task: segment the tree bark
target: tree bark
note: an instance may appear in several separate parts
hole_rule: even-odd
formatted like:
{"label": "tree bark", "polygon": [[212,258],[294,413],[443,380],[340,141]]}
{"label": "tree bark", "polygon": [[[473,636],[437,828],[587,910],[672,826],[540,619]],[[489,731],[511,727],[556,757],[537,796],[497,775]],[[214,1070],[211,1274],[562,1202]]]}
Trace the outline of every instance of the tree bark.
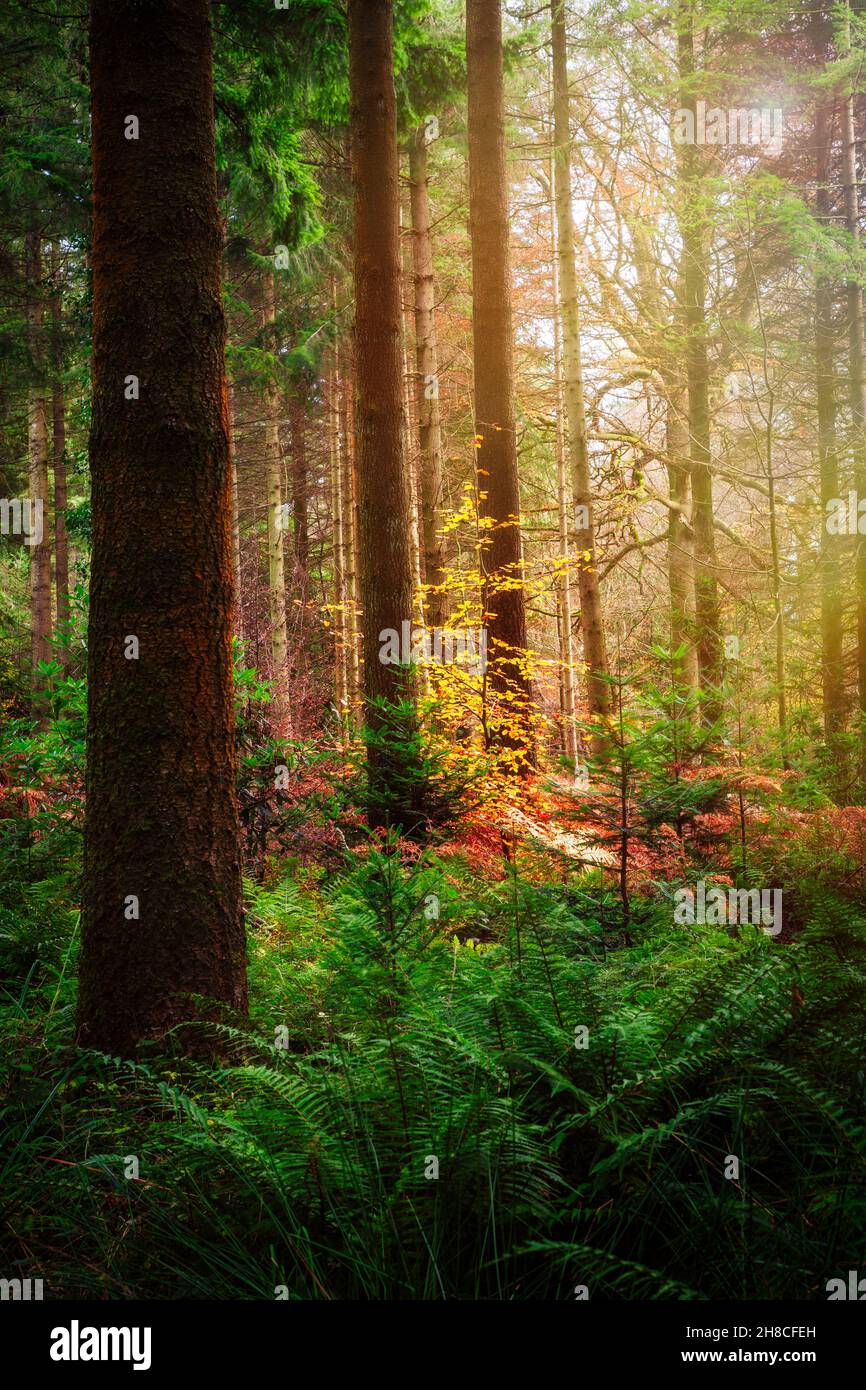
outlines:
{"label": "tree bark", "polygon": [[348,742],[349,718],[348,611],[346,577],[346,495],[340,441],[339,348],[334,353],[334,363],[328,375],[327,409],[328,413],[329,455],[331,468],[333,583],[333,622],[335,665],[335,697],[341,740],[345,747]]}
{"label": "tree bark", "polygon": [[410,507],[410,548],[414,602],[412,617],[423,626],[425,619],[423,586],[424,580],[421,509],[419,499],[418,456],[413,411],[413,394],[412,383],[414,374],[410,372],[408,348],[411,335],[410,313],[412,297],[405,289],[409,282],[409,273],[404,261],[403,250],[403,210],[401,205],[398,211],[401,242],[401,302],[403,310],[402,340],[403,366],[402,374],[404,419],[403,432],[405,468],[408,476]]}
{"label": "tree bark", "polygon": [[[42,244],[39,229],[30,229],[25,240],[25,262],[29,345],[34,376],[28,391],[28,478],[31,513],[32,537],[39,540],[30,546],[31,658],[34,692],[40,691],[46,680],[38,671],[38,663],[52,660],[51,581],[51,553],[49,515],[48,415],[45,391],[45,356],[42,338],[44,317]],[[33,710],[43,724],[47,716],[44,699],[35,694]],[[36,503],[41,504],[41,536],[36,526]]]}
{"label": "tree bark", "polygon": [[360,698],[360,656],[361,628],[359,614],[359,584],[360,562],[358,547],[359,530],[358,495],[354,425],[353,381],[351,376],[348,345],[344,345],[338,360],[339,392],[339,420],[338,439],[343,505],[343,529],[345,574],[347,663],[347,692],[350,727],[357,727]]}
{"label": "tree bark", "polygon": [[551,159],[549,188],[551,196],[552,308],[554,335],[554,387],[556,420],[555,441],[557,476],[557,499],[561,572],[557,585],[561,682],[561,708],[563,724],[563,750],[577,772],[578,750],[571,580],[571,509],[573,502],[573,491],[569,483],[564,422],[564,403],[562,361],[562,335],[559,310],[560,294],[558,267],[559,254],[555,197],[555,173]]}
{"label": "tree bark", "polygon": [[[845,693],[841,593],[841,538],[829,532],[827,525],[827,504],[839,498],[839,466],[836,433],[835,371],[834,366],[833,285],[828,275],[819,273],[815,285],[815,336],[817,435],[821,506],[821,536],[820,541],[822,681],[824,735],[841,777],[843,760],[838,738],[845,730]],[[832,102],[824,100],[817,104],[815,123],[816,169],[816,216],[823,225],[829,225],[831,218],[831,200],[826,171],[830,155],[832,112]]]}
{"label": "tree bark", "polygon": [[[717,581],[710,437],[709,378],[705,300],[707,285],[707,219],[704,204],[705,193],[700,151],[694,142],[678,146],[679,202],[678,212],[682,245],[686,329],[693,537],[694,541],[696,633],[703,716],[708,724],[716,723],[721,711],[718,692],[721,681],[721,620]],[[691,111],[696,131],[696,96],[690,80],[695,72],[692,20],[688,9],[681,8],[677,37],[680,81],[684,84],[680,97],[682,107]]]}
{"label": "tree bark", "polygon": [[227,437],[229,456],[231,508],[232,564],[234,589],[234,633],[240,640],[244,637],[243,614],[239,494],[237,464],[235,448],[235,396],[233,384],[226,381],[226,405]]}
{"label": "tree bark", "polygon": [[447,627],[449,606],[445,583],[445,551],[441,533],[443,494],[442,450],[439,396],[439,372],[434,303],[434,282],[428,182],[426,128],[422,125],[417,128],[409,142],[409,167],[413,249],[416,392],[420,454],[418,465],[420,480],[427,624],[432,628]]}
{"label": "tree bark", "polygon": [[391,0],[349,0],[350,113],[353,202],[353,250],[355,295],[356,417],[360,528],[360,598],[363,611],[363,687],[368,735],[368,815],[372,824],[394,824],[408,830],[417,813],[410,785],[415,768],[414,709],[411,687],[403,666],[380,660],[382,634],[402,632],[402,623],[412,618],[411,503],[402,439],[402,317],[396,105],[393,72]]}
{"label": "tree bark", "polygon": [[488,725],[488,741],[519,751],[522,746],[530,763],[535,755],[530,727],[532,691],[528,667],[526,618],[520,518],[520,502],[513,395],[513,358],[507,186],[504,139],[503,60],[500,0],[467,0],[468,143],[473,312],[473,342],[476,468],[479,514],[482,527],[482,596],[488,648],[490,685],[494,693],[507,694],[516,717],[496,719]]}
{"label": "tree bark", "polygon": [[52,432],[54,485],[54,561],[56,620],[58,632],[67,630],[70,616],[69,597],[69,551],[65,515],[68,504],[67,472],[65,451],[66,443],[65,396],[62,374],[63,359],[61,339],[62,313],[62,300],[59,279],[59,259],[56,246],[53,246],[51,267],[54,280],[51,299],[52,335],[52,371],[53,381],[52,404],[53,428]]}
{"label": "tree bark", "polygon": [[[604,721],[611,711],[611,694],[608,682],[603,617],[598,574],[595,531],[583,389],[575,246],[575,235],[571,191],[571,146],[564,0],[551,0],[551,15],[554,127],[554,177],[559,275],[560,309],[562,324],[564,379],[568,448],[576,512],[581,525],[577,535],[577,576],[581,615],[581,635],[587,671],[587,704],[592,721]],[[604,740],[599,731],[592,736],[595,752],[601,752]]]}
{"label": "tree bark", "polygon": [[[866,499],[866,355],[864,348],[864,308],[862,286],[855,277],[847,282],[849,366],[849,396],[851,415],[851,450],[853,458],[853,480],[858,499]],[[854,93],[849,90],[845,95],[843,111],[842,173],[846,227],[856,250],[860,242],[859,205],[857,174],[857,140]],[[856,536],[855,589],[857,639],[857,693],[861,724],[860,765],[866,777],[866,537]],[[851,47],[850,4],[849,0],[844,23],[845,52]]]}
{"label": "tree bark", "polygon": [[296,559],[301,571],[306,572],[309,560],[309,524],[308,487],[304,404],[302,399],[296,395],[291,404],[292,498],[295,550]]}
{"label": "tree bark", "polygon": [[[279,430],[280,406],[280,391],[278,383],[270,375],[264,387],[264,405],[263,444],[267,517],[268,586],[272,668],[272,721],[278,735],[285,736],[290,729],[289,668],[282,502],[282,454]],[[260,325],[263,336],[263,346],[273,350],[272,332],[275,321],[275,286],[273,270],[265,274],[261,287]]]}
{"label": "tree bark", "polygon": [[674,662],[676,680],[689,691],[698,688],[698,671],[697,654],[693,639],[695,589],[689,502],[689,471],[688,467],[689,441],[685,391],[671,386],[668,396],[666,415],[666,446],[670,501],[673,505],[668,511],[668,566],[670,601],[670,639],[672,652],[683,651],[683,655]]}
{"label": "tree bark", "polygon": [[[129,1056],[143,1039],[161,1038],[174,1025],[210,1013],[190,999],[193,994],[244,1011],[246,994],[231,657],[232,603],[231,501],[224,381],[225,328],[221,300],[221,234],[215,174],[210,6],[207,0],[92,0],[90,36],[93,150],[93,418],[91,442],[93,538],[85,842],[79,1030],[83,1044]],[[139,119],[138,140],[125,138],[130,112]],[[140,399],[129,397],[136,377]],[[191,1043],[206,1045],[198,1030]]]}

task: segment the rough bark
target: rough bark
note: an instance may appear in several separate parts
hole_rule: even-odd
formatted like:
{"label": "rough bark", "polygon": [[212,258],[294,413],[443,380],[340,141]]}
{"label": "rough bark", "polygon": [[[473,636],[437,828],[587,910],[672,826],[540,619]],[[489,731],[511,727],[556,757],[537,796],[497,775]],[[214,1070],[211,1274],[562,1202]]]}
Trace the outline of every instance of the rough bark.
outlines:
{"label": "rough bark", "polygon": [[[412,617],[411,502],[402,440],[402,319],[396,107],[393,72],[391,0],[349,0],[350,107],[355,305],[355,344],[357,460],[360,528],[360,598],[363,611],[363,684],[368,732],[369,817],[372,823],[406,824],[415,814],[403,795],[411,778],[412,699],[403,667],[380,660],[381,633],[401,631],[401,624]],[[395,712],[401,702],[410,727],[397,733],[401,720]]]}
{"label": "rough bark", "polygon": [[[587,702],[590,716],[598,721],[608,718],[612,702],[607,676],[604,628],[597,564],[595,528],[584,403],[575,247],[575,235],[571,191],[571,147],[564,0],[552,0],[551,15],[554,127],[554,176],[561,322],[568,452],[577,516],[582,524],[577,533],[577,576],[580,605],[583,652],[587,668]],[[597,752],[601,750],[601,737],[593,737]]]}
{"label": "rough bark", "polygon": [[508,746],[522,742],[534,757],[528,721],[532,695],[527,663],[527,636],[520,521],[520,502],[513,395],[513,359],[508,206],[504,138],[502,30],[500,0],[467,0],[468,143],[473,312],[473,345],[476,465],[479,513],[482,526],[483,603],[491,689],[514,696],[513,706],[524,727],[520,734],[512,728],[514,720],[488,727],[490,740]]}
{"label": "rough bark", "polygon": [[[208,0],[92,0],[90,38],[93,150],[93,417],[91,443],[93,538],[85,844],[79,1025],[83,1043],[125,1056],[183,1020],[202,1016],[191,994],[244,1010],[246,994],[231,665],[232,576],[230,483],[224,385],[224,322],[221,301],[221,234],[215,177],[210,9]],[[129,113],[139,119],[139,140],[124,138]],[[140,399],[128,399],[128,377],[138,378]]]}

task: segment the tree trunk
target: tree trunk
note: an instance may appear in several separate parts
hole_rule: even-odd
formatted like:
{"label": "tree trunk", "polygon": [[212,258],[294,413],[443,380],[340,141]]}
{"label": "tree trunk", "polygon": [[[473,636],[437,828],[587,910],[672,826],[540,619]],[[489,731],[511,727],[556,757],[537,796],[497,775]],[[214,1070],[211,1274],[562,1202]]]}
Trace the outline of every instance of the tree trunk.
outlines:
{"label": "tree trunk", "polygon": [[[278,383],[269,375],[264,390],[264,439],[263,443],[267,517],[267,542],[272,671],[272,719],[275,729],[280,736],[286,735],[290,728],[289,668],[284,550],[283,544],[282,475],[282,454],[279,431],[280,405],[280,391]],[[263,347],[274,350],[271,338],[275,317],[275,287],[273,270],[265,274],[261,287],[262,294],[260,324],[263,335]]]}
{"label": "tree trunk", "polygon": [[348,609],[346,590],[346,502],[340,442],[339,368],[339,350],[336,349],[334,365],[329,373],[327,401],[332,504],[333,604],[333,626],[335,649],[335,697],[341,740],[345,747],[348,742],[349,716],[348,640]]}
{"label": "tree trunk", "polygon": [[405,467],[408,477],[410,504],[410,547],[414,600],[412,618],[423,626],[425,618],[423,589],[424,577],[422,546],[422,531],[419,498],[418,465],[413,409],[412,373],[409,368],[408,346],[411,334],[411,325],[409,314],[411,296],[403,291],[410,278],[403,259],[403,209],[399,207],[399,221],[401,240],[401,302],[403,310],[402,341],[403,365],[402,376],[404,421],[403,432]]}
{"label": "tree trunk", "polygon": [[[29,343],[34,377],[28,390],[28,475],[33,543],[30,547],[31,658],[34,692],[42,689],[46,678],[38,673],[38,663],[52,660],[51,583],[51,553],[49,519],[48,425],[44,378],[45,358],[42,336],[43,324],[42,246],[39,230],[33,229],[26,234],[25,249]],[[41,723],[48,717],[44,699],[37,696],[33,708]]]}
{"label": "tree trunk", "polygon": [[[597,566],[595,531],[584,404],[575,249],[575,233],[571,195],[571,147],[564,0],[551,0],[554,131],[554,175],[559,277],[563,346],[564,382],[568,447],[578,525],[576,558],[583,652],[587,668],[587,704],[592,721],[604,721],[611,711],[611,696],[608,681],[603,618]],[[592,736],[595,752],[601,752],[604,741],[599,731]]]}
{"label": "tree trunk", "polygon": [[[215,175],[210,7],[208,0],[167,0],[143,7],[138,0],[92,0],[90,38],[93,150],[93,420],[91,438],[93,537],[86,808],[79,1026],[83,1044],[128,1056],[143,1039],[160,1038],[174,1025],[209,1013],[189,997],[197,994],[239,1011],[247,1008],[237,803],[231,649],[232,613],[231,500],[224,384],[225,327],[221,302],[221,234]],[[130,112],[139,119],[139,140],[124,138]]]}
{"label": "tree trunk", "polygon": [[689,470],[687,465],[689,442],[685,390],[670,386],[666,414],[666,447],[670,500],[673,505],[668,511],[668,566],[670,601],[670,641],[673,654],[682,649],[683,655],[673,662],[676,681],[689,692],[698,688],[698,663],[693,638],[694,612],[694,570],[689,512]]}
{"label": "tree trunk", "polygon": [[467,0],[468,141],[473,313],[476,466],[479,513],[482,529],[483,602],[489,660],[489,681],[494,693],[510,695],[514,715],[488,724],[488,741],[534,756],[530,722],[532,692],[528,669],[527,636],[520,521],[520,501],[513,396],[513,360],[507,183],[505,162],[502,34],[500,0]]}
{"label": "tree trunk", "polygon": [[62,304],[59,280],[59,259],[56,245],[52,249],[52,273],[54,280],[51,299],[53,396],[52,401],[53,427],[54,514],[54,556],[56,619],[58,631],[62,633],[67,629],[70,617],[69,598],[69,551],[65,517],[68,500],[66,459],[65,396],[62,375],[63,357],[61,340]]}
{"label": "tree trunk", "polygon": [[438,354],[434,306],[434,284],[428,184],[426,130],[423,125],[417,128],[409,142],[409,165],[412,229],[416,363],[416,392],[420,454],[418,466],[420,478],[427,624],[432,628],[446,628],[448,620],[448,596],[445,590],[445,553],[441,531],[443,495],[442,450],[439,398]]}
{"label": "tree trunk", "polygon": [[565,434],[562,368],[562,336],[559,311],[560,293],[558,269],[558,244],[555,199],[555,174],[551,160],[550,191],[551,195],[552,313],[554,333],[554,379],[556,424],[555,437],[560,560],[561,571],[557,585],[561,682],[561,708],[563,724],[563,750],[577,772],[578,753],[571,581],[571,512],[573,492],[569,484]]}
{"label": "tree trunk", "polygon": [[[839,498],[839,468],[836,434],[836,408],[834,376],[833,284],[827,274],[818,274],[815,288],[815,334],[817,435],[821,504],[821,533],[820,538],[822,681],[824,734],[841,782],[843,770],[839,737],[845,730],[845,692],[841,595],[841,537],[829,532],[827,524],[827,505]],[[825,175],[830,153],[832,105],[826,100],[818,103],[815,121],[816,171],[816,214],[820,224],[829,225],[831,217],[830,191]]]}
{"label": "tree trunk", "polygon": [[231,481],[231,515],[232,563],[234,590],[234,636],[244,639],[240,528],[239,491],[238,484],[237,461],[235,449],[235,396],[233,383],[226,382],[226,402],[227,436],[229,455],[229,466]]}
{"label": "tree trunk", "polygon": [[291,409],[292,490],[292,503],[294,527],[295,553],[300,571],[306,572],[309,560],[308,489],[304,401],[297,396],[292,400]]}
{"label": "tree trunk", "polygon": [[339,424],[338,437],[343,505],[343,527],[346,605],[347,677],[347,692],[350,727],[357,727],[360,693],[360,653],[361,631],[359,616],[359,583],[360,561],[358,546],[359,524],[357,475],[355,454],[353,386],[350,372],[349,353],[347,345],[339,355]]}
{"label": "tree trunk", "polygon": [[[864,353],[864,316],[863,293],[860,282],[852,277],[847,284],[849,363],[849,395],[851,415],[851,449],[853,460],[853,480],[858,499],[866,499],[866,357]],[[858,534],[856,540],[855,579],[857,641],[857,688],[861,727],[860,765],[862,775],[866,778],[866,539]],[[860,244],[859,205],[857,174],[857,142],[854,94],[849,91],[845,96],[843,114],[842,173],[846,226],[855,248]],[[850,0],[848,2],[844,25],[844,49],[850,50]]]}
{"label": "tree trunk", "polygon": [[356,416],[360,527],[360,598],[363,611],[363,679],[368,737],[368,815],[372,824],[394,823],[407,830],[417,822],[412,777],[417,770],[412,691],[403,667],[380,659],[387,633],[399,634],[412,616],[411,502],[402,441],[402,323],[396,106],[393,73],[391,0],[349,0],[350,105],[355,303]]}
{"label": "tree trunk", "polygon": [[[703,715],[708,724],[716,723],[721,711],[718,692],[721,681],[721,621],[717,582],[710,440],[709,378],[705,302],[707,283],[707,248],[708,228],[700,150],[694,142],[678,146],[679,200],[678,212],[682,242],[682,275],[685,303],[692,510],[694,547],[697,644]],[[680,100],[683,109],[690,109],[696,131],[696,97],[691,79],[694,74],[693,33],[689,11],[682,9],[677,36],[680,80],[683,84]]]}

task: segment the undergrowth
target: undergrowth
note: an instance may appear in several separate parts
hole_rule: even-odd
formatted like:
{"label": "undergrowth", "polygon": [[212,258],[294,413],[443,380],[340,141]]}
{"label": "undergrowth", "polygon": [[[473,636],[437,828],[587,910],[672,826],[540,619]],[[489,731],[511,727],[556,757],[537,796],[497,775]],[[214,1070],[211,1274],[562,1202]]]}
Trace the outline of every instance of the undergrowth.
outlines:
{"label": "undergrowth", "polygon": [[132,1063],[76,1049],[73,1033],[77,920],[55,879],[24,890],[0,920],[3,1273],[44,1279],[47,1298],[513,1299],[595,1297],[623,1298],[824,1299],[827,1280],[862,1262],[866,1222],[864,1094],[866,917],[828,895],[813,895],[809,919],[793,941],[776,942],[756,928],[675,927],[657,903],[639,902],[627,948],[594,915],[591,895],[511,878],[485,884],[467,863],[424,856],[409,866],[388,846],[348,854],[342,873],[248,885],[251,1018],[213,1024],[217,1062],[190,1061],[180,1038]]}

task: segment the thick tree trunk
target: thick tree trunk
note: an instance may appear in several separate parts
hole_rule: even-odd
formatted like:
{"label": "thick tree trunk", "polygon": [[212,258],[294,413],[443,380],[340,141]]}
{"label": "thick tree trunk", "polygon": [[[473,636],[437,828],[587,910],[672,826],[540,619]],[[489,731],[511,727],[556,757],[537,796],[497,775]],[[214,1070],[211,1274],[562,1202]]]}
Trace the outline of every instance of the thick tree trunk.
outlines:
{"label": "thick tree trunk", "polygon": [[[85,843],[79,1024],[82,1043],[128,1056],[142,1039],[158,1038],[179,1022],[202,1016],[193,994],[242,1010],[247,1006],[236,785],[231,650],[231,501],[224,385],[224,322],[221,301],[221,234],[215,177],[210,6],[207,0],[91,0],[91,57],[94,203],[93,250],[94,305],[92,467],[93,539]],[[138,139],[127,139],[130,113],[138,118]]]}
{"label": "thick tree trunk", "polygon": [[[282,477],[282,454],[279,431],[280,409],[280,390],[277,382],[270,377],[265,384],[263,403],[265,414],[263,430],[264,475],[267,513],[268,586],[272,668],[272,721],[278,734],[284,737],[290,730],[289,665],[284,549],[283,544]],[[273,349],[271,338],[275,317],[275,291],[274,274],[271,270],[263,278],[260,321],[264,346]]]}
{"label": "thick tree trunk", "polygon": [[[402,319],[396,107],[393,72],[391,0],[349,0],[350,105],[355,303],[356,415],[360,526],[360,598],[363,611],[363,684],[368,732],[369,817],[373,824],[393,823],[409,828],[416,818],[411,781],[415,770],[413,706],[409,682],[401,665],[381,660],[387,633],[399,634],[412,616],[411,502],[402,441]],[[405,701],[399,717],[395,708]]]}
{"label": "thick tree trunk", "polygon": [[[594,509],[590,477],[583,388],[575,248],[575,233],[571,194],[571,147],[564,0],[551,0],[554,131],[554,176],[563,350],[564,379],[568,448],[578,523],[576,557],[583,651],[587,669],[587,703],[591,718],[601,721],[608,717],[612,705],[608,681],[603,618],[597,566]],[[600,753],[604,741],[599,732],[592,738],[596,751]]]}
{"label": "thick tree trunk", "polygon": [[[35,377],[28,390],[28,479],[31,508],[32,538],[36,543],[30,545],[31,655],[34,690],[42,689],[46,678],[38,673],[38,663],[52,660],[51,581],[51,551],[49,517],[48,408],[45,392],[45,357],[42,337],[44,316],[42,248],[39,230],[34,229],[27,233],[25,248],[29,342]],[[43,722],[46,715],[43,699],[36,698],[33,710]],[[37,504],[41,509],[41,533],[37,524]]]}
{"label": "thick tree trunk", "polygon": [[434,304],[434,282],[428,182],[426,127],[419,126],[409,141],[409,166],[413,248],[416,392],[420,454],[418,465],[421,500],[427,623],[432,628],[446,628],[448,619],[448,596],[445,590],[445,551],[441,533],[443,496],[442,449],[439,398],[439,374]]}
{"label": "thick tree trunk", "polygon": [[516,749],[523,744],[531,761],[535,760],[530,730],[531,684],[528,669],[526,617],[520,521],[520,503],[513,393],[513,357],[507,183],[505,162],[502,33],[500,0],[467,0],[468,142],[472,276],[476,467],[479,511],[482,527],[483,602],[489,661],[489,681],[493,691],[513,697],[509,704],[517,717],[493,722],[488,728],[488,739]]}
{"label": "thick tree trunk", "polygon": [[[824,736],[838,765],[840,779],[842,772],[839,739],[845,728],[845,693],[841,591],[841,538],[827,530],[827,505],[839,497],[839,467],[836,434],[835,372],[834,368],[833,285],[828,275],[818,275],[815,289],[815,334],[817,434],[821,505],[821,536],[820,540],[822,679]],[[831,218],[830,190],[825,175],[830,153],[832,106],[827,100],[817,105],[815,125],[816,167],[816,212],[819,222],[827,226]]]}
{"label": "thick tree trunk", "polygon": [[[705,303],[707,284],[707,218],[700,152],[695,142],[679,146],[679,216],[683,258],[682,275],[685,303],[690,450],[695,576],[697,644],[703,715],[709,725],[718,720],[721,710],[718,694],[722,673],[720,611],[717,580],[710,439],[709,376]],[[682,9],[677,37],[682,107],[691,111],[696,130],[696,95],[690,79],[694,76],[693,34],[689,12]]]}

